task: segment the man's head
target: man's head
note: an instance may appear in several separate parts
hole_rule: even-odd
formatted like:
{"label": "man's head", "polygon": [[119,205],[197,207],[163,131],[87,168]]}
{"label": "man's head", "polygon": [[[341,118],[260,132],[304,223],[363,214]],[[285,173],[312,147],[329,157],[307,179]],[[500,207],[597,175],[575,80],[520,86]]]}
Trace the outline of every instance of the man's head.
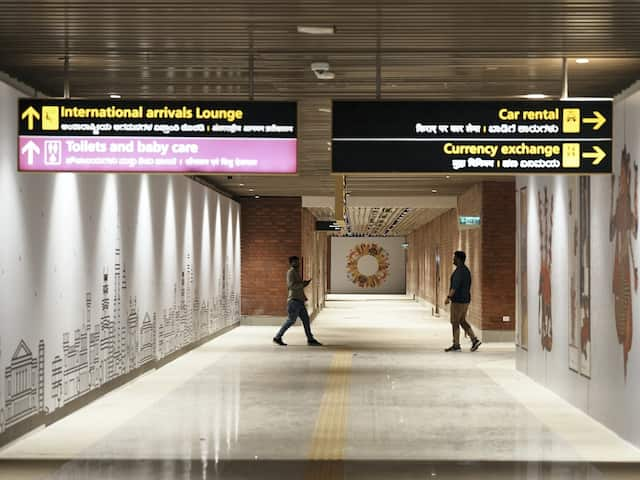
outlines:
{"label": "man's head", "polygon": [[291,256],[290,258],[289,256],[289,263],[291,267],[297,268],[299,265],[299,257],[295,256]]}
{"label": "man's head", "polygon": [[464,264],[466,260],[466,255],[464,251],[455,251],[454,254],[454,265],[459,266]]}

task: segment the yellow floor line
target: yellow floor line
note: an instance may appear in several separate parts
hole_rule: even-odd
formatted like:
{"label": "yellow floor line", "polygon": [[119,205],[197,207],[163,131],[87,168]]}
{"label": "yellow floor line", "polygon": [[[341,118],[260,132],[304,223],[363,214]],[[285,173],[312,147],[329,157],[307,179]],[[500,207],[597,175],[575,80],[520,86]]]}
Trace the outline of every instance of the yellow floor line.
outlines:
{"label": "yellow floor line", "polygon": [[343,477],[342,463],[346,439],[350,380],[352,361],[352,354],[348,352],[340,352],[335,354],[330,367],[327,381],[312,439],[312,444],[308,458],[313,461],[305,474],[305,480],[317,480],[321,479],[330,480]]}

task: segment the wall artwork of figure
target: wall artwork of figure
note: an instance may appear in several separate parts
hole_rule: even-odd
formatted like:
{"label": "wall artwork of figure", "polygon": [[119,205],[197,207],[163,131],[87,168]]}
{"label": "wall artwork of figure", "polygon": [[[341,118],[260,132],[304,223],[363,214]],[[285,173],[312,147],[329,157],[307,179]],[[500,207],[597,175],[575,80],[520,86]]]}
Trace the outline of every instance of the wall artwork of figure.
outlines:
{"label": "wall artwork of figure", "polygon": [[587,377],[591,377],[591,256],[591,178],[587,176],[580,177],[580,223],[579,250],[580,310],[580,373]]}
{"label": "wall artwork of figure", "polygon": [[[632,346],[633,320],[632,297],[632,289],[637,293],[638,285],[638,275],[633,248],[633,241],[637,239],[638,227],[637,192],[638,170],[637,162],[633,162],[633,172],[630,154],[625,145],[622,152],[621,167],[616,188],[616,176],[612,174],[610,232],[610,242],[614,243],[613,289],[614,299],[615,324],[619,343],[623,348],[624,374],[626,380],[628,359]],[[614,191],[616,197],[614,201]]]}
{"label": "wall artwork of figure", "polygon": [[518,329],[517,340],[520,347],[526,351],[528,348],[528,309],[527,252],[528,204],[528,195],[526,187],[520,189],[519,208],[520,213],[519,230],[519,261],[520,265],[519,272],[519,316],[517,325]]}
{"label": "wall artwork of figure", "polygon": [[591,295],[590,286],[591,282],[590,269],[590,177],[573,177],[569,182],[569,246],[570,298],[569,321],[569,368],[574,371],[590,378],[590,356],[591,337],[590,327]]}
{"label": "wall artwork of figure", "polygon": [[553,210],[553,204],[554,198],[553,194],[549,194],[547,187],[544,187],[544,190],[538,191],[538,211],[541,245],[540,243],[541,257],[539,285],[539,316],[538,327],[541,338],[541,342],[543,350],[551,352],[553,344],[551,280],[552,256]]}

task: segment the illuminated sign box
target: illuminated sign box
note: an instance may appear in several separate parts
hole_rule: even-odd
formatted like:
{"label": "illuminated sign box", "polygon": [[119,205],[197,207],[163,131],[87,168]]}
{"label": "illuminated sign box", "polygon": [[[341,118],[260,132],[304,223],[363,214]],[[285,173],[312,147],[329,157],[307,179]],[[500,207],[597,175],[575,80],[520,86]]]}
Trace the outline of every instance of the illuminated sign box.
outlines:
{"label": "illuminated sign box", "polygon": [[239,174],[293,174],[297,172],[297,104],[292,102],[111,101],[20,99],[19,107],[18,171],[79,172]]}
{"label": "illuminated sign box", "polygon": [[466,229],[479,228],[481,224],[481,218],[478,216],[459,216],[459,229]]}
{"label": "illuminated sign box", "polygon": [[452,101],[448,102],[371,102],[335,101],[333,105],[332,172],[338,174],[417,173],[508,175],[543,173],[548,174],[585,174],[612,173],[612,101],[568,100],[567,101],[477,102]]}

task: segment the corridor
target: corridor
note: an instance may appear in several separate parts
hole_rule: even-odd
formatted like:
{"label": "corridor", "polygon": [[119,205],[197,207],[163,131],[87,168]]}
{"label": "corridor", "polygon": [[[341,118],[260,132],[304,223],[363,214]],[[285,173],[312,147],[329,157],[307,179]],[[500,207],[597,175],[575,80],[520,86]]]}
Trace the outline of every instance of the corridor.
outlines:
{"label": "corridor", "polygon": [[474,478],[637,478],[632,463],[640,461],[640,452],[600,424],[515,370],[513,344],[483,344],[477,353],[468,352],[468,339],[463,339],[463,353],[443,353],[450,342],[450,328],[446,316],[434,319],[427,308],[403,296],[332,296],[311,327],[324,348],[308,348],[300,325],[296,324],[285,337],[289,347],[277,347],[270,342],[276,327],[241,326],[166,365],[139,378],[47,428],[40,429],[0,451],[0,478],[96,479],[335,478],[355,479]]}

